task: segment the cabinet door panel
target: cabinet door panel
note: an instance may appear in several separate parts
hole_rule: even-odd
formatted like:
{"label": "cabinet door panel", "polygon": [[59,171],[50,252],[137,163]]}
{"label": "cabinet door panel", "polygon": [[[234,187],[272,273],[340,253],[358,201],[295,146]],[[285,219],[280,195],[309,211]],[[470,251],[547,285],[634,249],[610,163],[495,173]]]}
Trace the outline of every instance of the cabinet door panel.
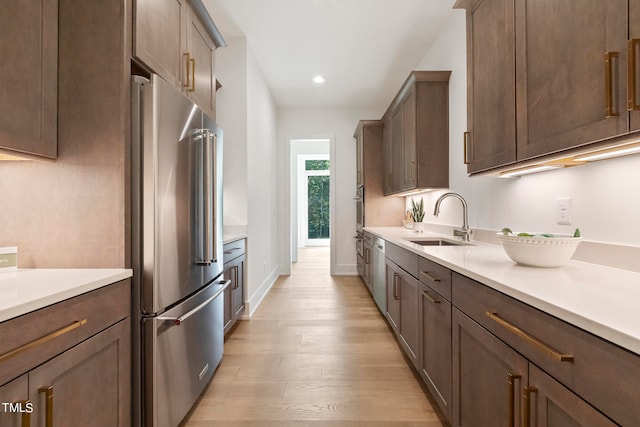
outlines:
{"label": "cabinet door panel", "polygon": [[482,0],[467,14],[468,81],[468,127],[471,134],[471,144],[468,155],[469,159],[468,172],[474,172],[514,162],[516,158],[515,147],[516,136],[515,127],[515,116],[516,100],[515,96],[514,7],[514,0]]}
{"label": "cabinet door panel", "polygon": [[421,341],[420,364],[420,373],[431,392],[449,421],[451,421],[452,411],[452,378],[451,349],[452,345],[451,332],[451,303],[428,287],[421,285],[419,298],[420,304],[420,331]]}
{"label": "cabinet door panel", "polygon": [[39,390],[44,387],[53,387],[53,425],[66,426],[88,426],[103,427],[129,426],[131,422],[130,406],[130,320],[126,319],[85,341],[37,368],[29,373],[29,382],[30,386],[29,397],[34,404],[33,425],[45,426],[46,403],[45,394]]}
{"label": "cabinet door panel", "polygon": [[[518,130],[517,159],[521,160],[626,133],[627,129],[626,90],[627,82],[626,71],[627,1],[569,0],[560,2],[553,0],[517,0],[516,12],[518,33],[517,42],[517,68]],[[615,52],[618,56],[612,60],[610,67],[612,83],[609,88],[606,84],[605,52]],[[607,117],[606,108],[607,91],[611,91],[611,107],[617,116]]]}
{"label": "cabinet door panel", "polygon": [[3,10],[0,16],[0,26],[2,33],[0,40],[0,80],[3,84],[0,99],[0,148],[4,148],[54,158],[57,154],[58,44],[58,0],[11,0],[3,3]]}
{"label": "cabinet door panel", "polygon": [[417,369],[419,369],[419,301],[418,297],[419,291],[419,284],[418,280],[402,270],[398,282],[400,301],[400,318],[399,333],[401,341],[409,358]]}
{"label": "cabinet door panel", "polygon": [[518,424],[521,417],[521,392],[523,385],[528,383],[528,361],[457,309],[454,308],[452,317],[453,363],[453,410],[453,426],[486,427],[504,426]]}
{"label": "cabinet door panel", "polygon": [[399,283],[399,276],[396,270],[398,268],[390,261],[386,259],[386,278],[387,300],[386,316],[393,330],[397,333],[399,332],[400,316]]}
{"label": "cabinet door panel", "polygon": [[[629,112],[630,118],[630,131],[636,131],[640,130],[640,43],[636,41],[633,47],[635,54],[635,61],[634,66],[632,69],[632,75],[628,77],[633,80],[635,87],[635,104],[638,107],[627,107],[630,108],[634,108]],[[629,8],[628,10],[629,16],[628,20],[629,24],[629,39],[636,40],[640,40],[640,0],[629,0]]]}
{"label": "cabinet door panel", "polygon": [[193,61],[190,65],[191,69],[192,86],[188,89],[192,100],[207,112],[211,117],[215,119],[215,84],[214,59],[216,47],[207,34],[198,19],[193,13],[189,13],[189,17],[187,29],[187,50],[190,54]]}
{"label": "cabinet door panel", "polygon": [[617,425],[611,421],[576,395],[534,365],[530,364],[529,373],[529,390],[532,390],[525,402],[529,401],[530,409],[530,424],[525,424],[534,427],[613,427]]}
{"label": "cabinet door panel", "polygon": [[185,50],[185,29],[187,8],[185,0],[135,0],[135,12],[133,54],[155,72],[177,87],[181,86],[187,65],[183,57]]}
{"label": "cabinet door panel", "polygon": [[392,136],[391,137],[391,147],[390,152],[392,169],[391,170],[391,188],[392,192],[397,192],[402,190],[404,183],[404,150],[403,137],[404,133],[403,110],[400,105],[392,114],[391,125]]}
{"label": "cabinet door panel", "polygon": [[[14,412],[16,409],[21,410],[28,411],[26,404],[29,395],[28,392],[28,377],[26,374],[0,387],[0,404],[5,404],[0,407],[0,426],[7,427],[15,427],[24,426],[23,418],[23,414],[18,412]],[[19,407],[14,406],[12,410],[4,407],[8,404],[19,405]],[[30,414],[26,417],[29,418]]]}
{"label": "cabinet door panel", "polygon": [[416,104],[416,90],[414,85],[411,89],[402,105],[403,113],[403,139],[404,161],[404,169],[403,189],[415,188],[417,181],[417,153]]}

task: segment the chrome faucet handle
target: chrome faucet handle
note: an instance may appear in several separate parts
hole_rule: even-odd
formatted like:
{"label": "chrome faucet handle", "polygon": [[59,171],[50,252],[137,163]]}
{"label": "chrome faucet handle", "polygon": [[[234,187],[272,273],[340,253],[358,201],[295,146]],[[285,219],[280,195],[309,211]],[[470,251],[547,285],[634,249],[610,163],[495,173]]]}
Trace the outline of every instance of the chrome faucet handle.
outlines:
{"label": "chrome faucet handle", "polygon": [[453,231],[453,235],[457,237],[462,237],[464,241],[469,241],[470,239],[470,235],[473,234],[473,230],[469,229],[465,230],[463,229],[454,229]]}

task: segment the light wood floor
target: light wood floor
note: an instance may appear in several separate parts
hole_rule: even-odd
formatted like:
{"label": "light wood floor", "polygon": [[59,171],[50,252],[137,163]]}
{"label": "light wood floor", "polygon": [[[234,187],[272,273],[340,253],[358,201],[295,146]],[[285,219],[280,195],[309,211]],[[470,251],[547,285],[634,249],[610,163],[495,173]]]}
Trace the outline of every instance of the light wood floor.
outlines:
{"label": "light wood floor", "polygon": [[211,383],[185,423],[187,427],[222,426],[280,427],[285,426],[390,426],[407,427],[411,426],[442,427],[441,423],[421,385],[405,360],[395,339],[359,278],[350,276],[329,276],[329,248],[301,249],[298,263],[294,265],[291,276],[279,279],[249,322],[243,320],[226,340],[223,360]]}

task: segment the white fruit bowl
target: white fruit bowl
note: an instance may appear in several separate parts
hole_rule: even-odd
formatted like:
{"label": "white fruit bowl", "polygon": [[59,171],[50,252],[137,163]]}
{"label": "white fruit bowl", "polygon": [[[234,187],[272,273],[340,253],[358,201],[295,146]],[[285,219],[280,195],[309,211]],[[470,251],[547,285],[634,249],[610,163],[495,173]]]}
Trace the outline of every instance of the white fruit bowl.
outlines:
{"label": "white fruit bowl", "polygon": [[496,234],[501,243],[507,255],[516,263],[527,266],[548,268],[561,266],[567,263],[574,253],[581,240],[581,237],[574,237],[570,235],[555,235],[552,237],[546,237],[538,235],[529,236],[506,235],[500,232]]}

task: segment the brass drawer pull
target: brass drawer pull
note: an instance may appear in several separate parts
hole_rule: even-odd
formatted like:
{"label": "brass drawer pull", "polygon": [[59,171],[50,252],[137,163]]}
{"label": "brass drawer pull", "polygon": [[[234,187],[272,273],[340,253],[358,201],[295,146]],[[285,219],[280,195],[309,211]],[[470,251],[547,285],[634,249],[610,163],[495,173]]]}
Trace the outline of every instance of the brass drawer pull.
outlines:
{"label": "brass drawer pull", "polygon": [[400,277],[397,273],[393,273],[393,294],[394,300],[399,300],[398,290],[397,279],[401,278]]}
{"label": "brass drawer pull", "polygon": [[516,326],[503,319],[496,313],[487,311],[485,314],[490,318],[505,328],[536,347],[543,352],[547,354],[555,360],[561,362],[573,362],[574,357],[571,355],[561,353],[534,337],[528,334]]}
{"label": "brass drawer pull", "polygon": [[46,406],[45,419],[46,419],[45,424],[46,427],[53,427],[53,386],[45,386],[47,387],[42,387],[38,389],[39,393],[45,393],[45,403],[46,401],[45,408]]}
{"label": "brass drawer pull", "polygon": [[87,319],[82,319],[84,320],[74,322],[69,325],[50,333],[37,339],[23,345],[15,349],[0,355],[0,362],[1,362],[23,352],[52,340],[53,339],[65,334],[87,323]]}
{"label": "brass drawer pull", "polygon": [[636,97],[637,89],[636,81],[637,83],[636,54],[636,49],[640,44],[640,39],[632,39],[628,41],[628,59],[627,57],[628,65],[628,110],[640,110],[640,106]]}
{"label": "brass drawer pull", "polygon": [[425,271],[420,271],[420,273],[423,277],[424,275],[426,279],[432,282],[440,282],[441,280],[441,279],[437,277],[430,274],[429,272]]}
{"label": "brass drawer pull", "polygon": [[422,295],[433,304],[437,304],[441,303],[441,300],[437,298],[432,297],[430,294],[425,291],[422,291]]}
{"label": "brass drawer pull", "polygon": [[188,90],[188,91],[193,92],[195,92],[195,60],[194,58],[190,58],[189,61],[191,65],[191,86]]}
{"label": "brass drawer pull", "polygon": [[618,58],[618,52],[606,52],[605,55],[605,110],[606,118],[615,117],[620,115],[614,111],[614,107],[613,105],[614,101],[613,90],[613,58]]}

